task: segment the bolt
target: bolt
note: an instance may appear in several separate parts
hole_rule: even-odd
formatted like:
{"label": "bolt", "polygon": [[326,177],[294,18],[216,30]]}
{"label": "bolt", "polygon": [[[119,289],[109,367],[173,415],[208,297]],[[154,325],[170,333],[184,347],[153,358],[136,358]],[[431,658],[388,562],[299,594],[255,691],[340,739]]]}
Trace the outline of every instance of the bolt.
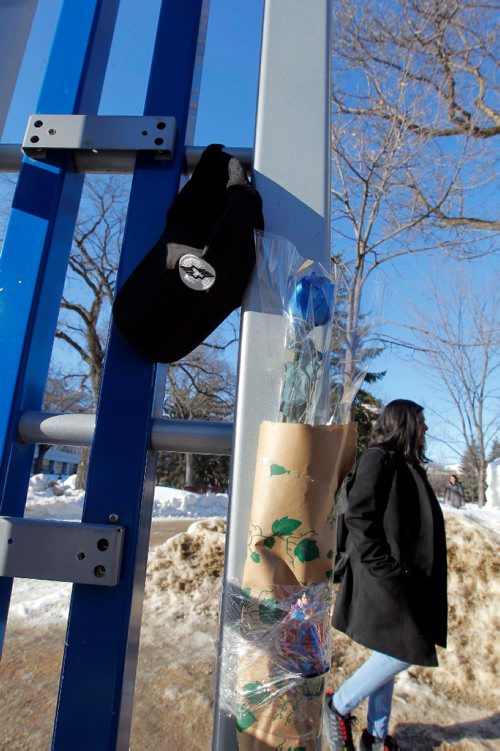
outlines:
{"label": "bolt", "polygon": [[115,513],[111,513],[108,517],[109,522],[113,523],[117,523],[119,520],[119,515]]}

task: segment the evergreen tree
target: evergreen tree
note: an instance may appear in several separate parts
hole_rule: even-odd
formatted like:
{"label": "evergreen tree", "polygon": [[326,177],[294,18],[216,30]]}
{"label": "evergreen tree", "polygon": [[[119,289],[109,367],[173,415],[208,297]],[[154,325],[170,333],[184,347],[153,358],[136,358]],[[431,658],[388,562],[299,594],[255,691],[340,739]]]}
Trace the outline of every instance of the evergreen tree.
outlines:
{"label": "evergreen tree", "polygon": [[500,458],[500,440],[496,438],[495,438],[491,447],[487,460],[489,462],[491,462],[495,460]]}
{"label": "evergreen tree", "polygon": [[[330,400],[332,413],[335,412],[335,406],[345,399],[350,389],[356,392],[350,410],[350,419],[357,421],[357,442],[358,454],[367,448],[373,422],[382,407],[382,402],[367,389],[383,378],[386,372],[373,372],[368,370],[372,361],[382,353],[383,349],[374,339],[367,315],[360,315],[360,324],[355,331],[349,331],[347,310],[350,298],[346,277],[339,273],[338,277],[332,330],[330,372],[331,391]],[[341,265],[340,258],[334,257],[333,262],[338,270]],[[344,415],[339,415],[340,420],[345,419]]]}
{"label": "evergreen tree", "polygon": [[462,457],[460,469],[461,473],[460,481],[461,480],[467,502],[478,503],[479,497],[478,489],[479,467],[479,450],[477,444],[474,443],[467,447]]}
{"label": "evergreen tree", "polygon": [[[362,387],[355,398],[353,405],[354,409],[353,414],[353,418],[357,425],[357,455],[361,454],[368,446],[374,420],[383,407],[383,402]],[[384,374],[368,374],[365,378],[365,383],[370,383],[369,378],[374,375],[380,378]]]}

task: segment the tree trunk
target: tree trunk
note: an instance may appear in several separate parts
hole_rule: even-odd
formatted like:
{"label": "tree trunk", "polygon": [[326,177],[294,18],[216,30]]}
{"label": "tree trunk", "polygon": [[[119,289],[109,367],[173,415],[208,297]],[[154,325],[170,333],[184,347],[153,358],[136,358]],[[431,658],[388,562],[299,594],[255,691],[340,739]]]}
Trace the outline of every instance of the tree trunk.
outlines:
{"label": "tree trunk", "polygon": [[38,447],[39,450],[34,469],[34,474],[39,474],[43,472],[43,464],[44,458],[46,454],[52,445],[50,444],[39,444]]}
{"label": "tree trunk", "polygon": [[81,451],[80,456],[76,478],[75,485],[75,489],[85,489],[87,480],[88,469],[90,456],[90,447],[83,447]]}
{"label": "tree trunk", "polygon": [[190,453],[185,453],[185,487],[192,487],[194,483],[194,456]]}
{"label": "tree trunk", "polygon": [[486,500],[486,463],[482,455],[479,460],[478,477],[478,503],[479,507],[484,507]]}

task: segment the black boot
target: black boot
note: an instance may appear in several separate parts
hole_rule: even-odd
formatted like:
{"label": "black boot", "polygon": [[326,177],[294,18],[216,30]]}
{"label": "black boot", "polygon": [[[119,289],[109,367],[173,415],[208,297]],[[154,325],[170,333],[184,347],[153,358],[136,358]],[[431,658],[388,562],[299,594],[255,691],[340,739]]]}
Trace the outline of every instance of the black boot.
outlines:
{"label": "black boot", "polygon": [[373,736],[365,729],[362,734],[360,741],[359,751],[400,751],[400,747],[394,738],[387,734],[384,739]]}

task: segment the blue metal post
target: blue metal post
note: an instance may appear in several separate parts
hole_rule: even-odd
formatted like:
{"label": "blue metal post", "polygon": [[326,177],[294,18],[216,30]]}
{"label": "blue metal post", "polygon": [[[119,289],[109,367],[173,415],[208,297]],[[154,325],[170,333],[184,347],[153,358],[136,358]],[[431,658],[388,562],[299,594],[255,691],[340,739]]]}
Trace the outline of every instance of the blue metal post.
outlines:
{"label": "blue metal post", "polygon": [[[91,456],[83,522],[106,522],[113,518],[126,527],[121,580],[117,587],[107,589],[76,584],[73,590],[52,748],[62,751],[94,751],[129,748],[130,724],[153,496],[156,456],[149,448],[152,418],[154,414],[156,367],[131,349],[112,325],[108,345]],[[176,117],[179,130],[173,162],[155,162],[152,156],[138,158],[132,186],[120,267],[118,287],[161,234],[167,209],[177,193],[184,155],[184,144],[202,0],[163,0],[144,114],[162,112]],[[166,330],[171,322],[165,321]]]}
{"label": "blue metal post", "polygon": [[[69,154],[58,154],[49,165],[25,159],[22,165],[0,263],[0,486],[0,515],[23,516],[34,447],[22,446],[17,437],[18,420],[22,412],[41,408],[67,265],[83,182],[83,176],[73,174]],[[98,107],[119,0],[66,0],[62,8],[36,112],[60,114],[95,113]],[[10,579],[0,578],[0,646],[3,641],[12,583]]]}

